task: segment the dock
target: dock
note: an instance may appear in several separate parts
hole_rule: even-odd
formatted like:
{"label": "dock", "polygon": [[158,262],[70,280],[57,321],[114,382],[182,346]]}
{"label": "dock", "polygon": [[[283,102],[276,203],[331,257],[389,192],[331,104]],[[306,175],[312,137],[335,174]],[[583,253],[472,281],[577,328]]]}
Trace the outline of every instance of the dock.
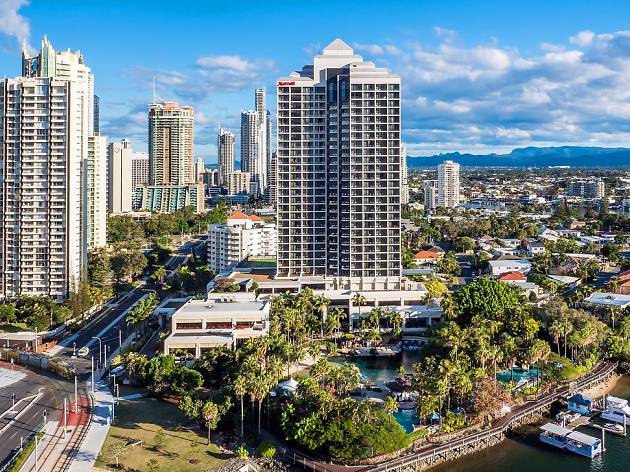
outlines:
{"label": "dock", "polygon": [[626,437],[627,433],[624,431],[622,431],[610,428],[600,425],[596,423],[589,422],[584,425],[591,428],[599,430],[603,430],[609,433],[615,434],[619,436]]}

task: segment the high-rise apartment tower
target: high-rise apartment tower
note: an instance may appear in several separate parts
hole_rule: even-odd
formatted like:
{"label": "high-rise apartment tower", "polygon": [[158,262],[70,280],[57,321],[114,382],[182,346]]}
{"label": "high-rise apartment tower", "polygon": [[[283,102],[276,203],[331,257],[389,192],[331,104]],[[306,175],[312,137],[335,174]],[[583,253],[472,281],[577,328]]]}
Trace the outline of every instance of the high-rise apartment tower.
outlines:
{"label": "high-rise apartment tower", "polygon": [[365,62],[345,43],[337,38],[316,56],[313,64],[278,80],[277,85],[277,190],[278,255],[277,272],[278,277],[293,277],[307,275],[322,275],[336,278],[339,286],[351,289],[382,290],[399,288],[401,271],[400,236],[401,146],[400,77],[370,62]]}

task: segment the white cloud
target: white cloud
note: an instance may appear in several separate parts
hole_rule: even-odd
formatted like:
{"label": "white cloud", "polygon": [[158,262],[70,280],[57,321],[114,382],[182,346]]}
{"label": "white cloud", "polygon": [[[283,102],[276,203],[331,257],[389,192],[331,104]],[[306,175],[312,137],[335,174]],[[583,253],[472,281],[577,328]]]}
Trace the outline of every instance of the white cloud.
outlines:
{"label": "white cloud", "polygon": [[595,37],[595,35],[592,31],[588,30],[584,30],[569,38],[570,43],[583,47],[590,45]]}
{"label": "white cloud", "polygon": [[213,69],[228,69],[238,71],[248,71],[257,68],[256,65],[244,59],[237,55],[219,55],[215,56],[208,56],[199,58],[196,62],[197,65],[204,68]]}
{"label": "white cloud", "polygon": [[366,53],[372,56],[379,56],[384,55],[385,51],[384,47],[377,44],[367,44],[353,43],[352,45],[355,50]]}
{"label": "white cloud", "polygon": [[514,48],[502,45],[498,42],[466,45],[450,40],[453,35],[443,35],[437,45],[415,44],[400,49],[401,53],[387,58],[387,67],[402,76],[404,117],[403,139],[407,142],[410,155],[417,149],[439,152],[461,150],[502,149],[529,145],[592,144],[630,146],[630,90],[627,86],[627,78],[630,74],[630,30],[612,33],[581,32],[567,39],[565,44],[541,43],[539,52],[523,54]]}
{"label": "white cloud", "polygon": [[19,10],[24,6],[28,4],[28,0],[0,0],[0,33],[16,39],[20,46],[24,44],[27,48],[32,49],[29,43],[30,37],[30,24],[27,18],[19,14]]}

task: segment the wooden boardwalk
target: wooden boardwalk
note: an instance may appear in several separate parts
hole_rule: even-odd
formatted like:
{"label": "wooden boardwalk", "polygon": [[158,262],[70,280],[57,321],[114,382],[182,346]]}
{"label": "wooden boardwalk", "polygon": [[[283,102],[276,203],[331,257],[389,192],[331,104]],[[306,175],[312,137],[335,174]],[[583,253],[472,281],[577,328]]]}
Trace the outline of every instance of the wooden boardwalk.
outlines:
{"label": "wooden boardwalk", "polygon": [[[378,464],[352,467],[329,464],[318,461],[298,453],[293,453],[293,463],[301,465],[305,469],[321,472],[402,472],[421,471],[443,462],[456,459],[465,455],[493,446],[502,442],[509,430],[531,423],[542,418],[549,410],[552,404],[574,391],[586,389],[598,384],[610,377],[615,371],[617,364],[602,362],[585,377],[573,383],[569,386],[560,387],[535,401],[525,403],[519,406],[503,417],[497,420],[492,428],[441,444],[435,445],[427,445],[401,457]],[[288,451],[286,458],[290,460]]]}

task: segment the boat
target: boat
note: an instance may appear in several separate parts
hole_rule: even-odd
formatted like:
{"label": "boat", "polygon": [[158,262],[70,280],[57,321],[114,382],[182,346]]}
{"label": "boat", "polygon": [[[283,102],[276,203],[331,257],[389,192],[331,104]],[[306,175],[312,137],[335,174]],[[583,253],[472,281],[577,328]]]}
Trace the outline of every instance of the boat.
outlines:
{"label": "boat", "polygon": [[566,450],[587,457],[592,458],[602,453],[602,445],[600,439],[575,431],[562,427],[553,423],[548,423],[540,427],[542,431],[539,436],[540,441],[551,446]]}
{"label": "boat", "polygon": [[623,426],[619,425],[621,424],[613,423],[605,423],[604,426],[604,428],[612,430],[619,432],[623,432]]}
{"label": "boat", "polygon": [[606,409],[601,413],[601,418],[610,421],[621,424],[626,423],[630,424],[630,407],[627,400],[616,397],[610,396],[606,398]]}

